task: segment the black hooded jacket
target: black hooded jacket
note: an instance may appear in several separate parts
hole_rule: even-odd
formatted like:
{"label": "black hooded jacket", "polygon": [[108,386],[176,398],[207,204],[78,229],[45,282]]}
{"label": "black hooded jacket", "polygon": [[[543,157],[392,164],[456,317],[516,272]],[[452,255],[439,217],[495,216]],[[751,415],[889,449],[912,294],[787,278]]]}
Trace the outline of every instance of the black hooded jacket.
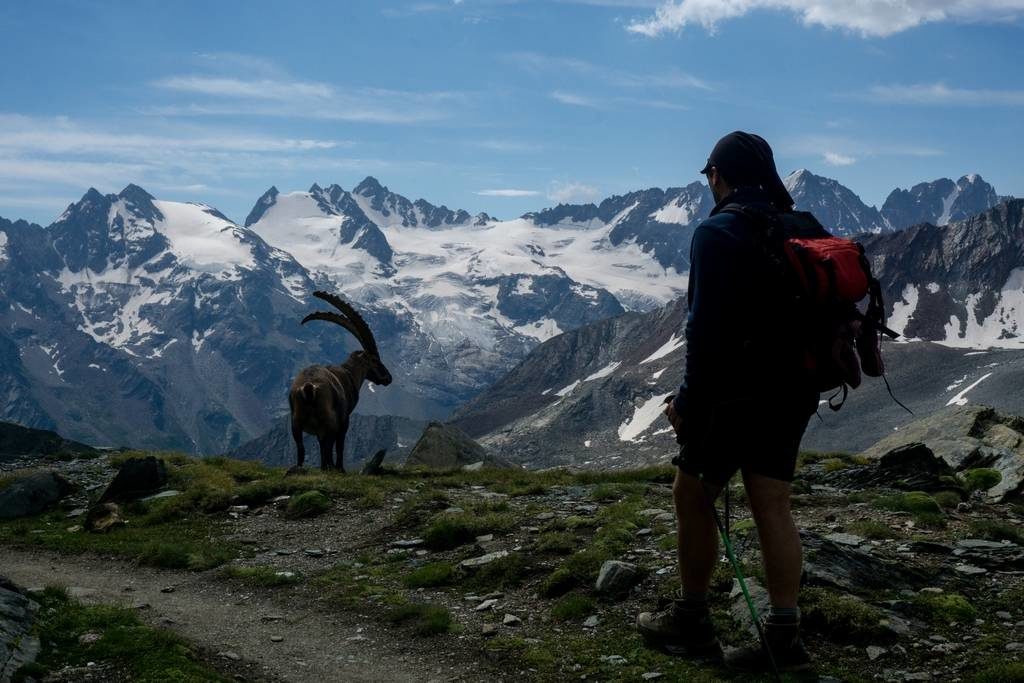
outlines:
{"label": "black hooded jacket", "polygon": [[675,399],[674,408],[683,419],[685,432],[689,433],[696,426],[708,423],[715,408],[730,403],[751,403],[747,408],[767,407],[805,411],[809,403],[816,405],[817,392],[802,381],[800,348],[792,341],[793,327],[785,316],[783,282],[776,268],[766,256],[761,237],[764,228],[746,216],[721,210],[728,204],[738,204],[765,211],[775,210],[767,194],[761,189],[739,188],[718,203],[710,215],[695,231],[691,245],[688,293],[688,317],[685,329],[686,359],[684,379]]}

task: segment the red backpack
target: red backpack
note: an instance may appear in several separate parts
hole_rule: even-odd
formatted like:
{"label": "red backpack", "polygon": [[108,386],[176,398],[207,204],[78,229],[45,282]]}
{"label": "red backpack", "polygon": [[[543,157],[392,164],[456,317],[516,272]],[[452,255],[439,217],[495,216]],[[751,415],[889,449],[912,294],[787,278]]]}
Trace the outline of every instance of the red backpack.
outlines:
{"label": "red backpack", "polygon": [[[820,392],[836,390],[827,403],[835,412],[843,406],[849,390],[860,385],[863,376],[882,377],[893,400],[909,412],[893,395],[885,376],[880,344],[880,334],[896,339],[899,335],[885,326],[885,316],[880,284],[873,276],[862,245],[852,240],[833,236],[808,212],[769,212],[731,203],[722,210],[746,216],[764,229],[762,247],[783,278],[802,347],[803,369]],[[865,298],[868,302],[863,312],[857,307]]]}

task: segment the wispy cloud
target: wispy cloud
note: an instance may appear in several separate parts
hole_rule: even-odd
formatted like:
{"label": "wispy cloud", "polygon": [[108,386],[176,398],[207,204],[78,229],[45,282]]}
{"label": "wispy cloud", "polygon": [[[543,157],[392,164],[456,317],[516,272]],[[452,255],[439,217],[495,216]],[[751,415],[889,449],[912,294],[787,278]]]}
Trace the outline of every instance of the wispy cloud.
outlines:
{"label": "wispy cloud", "polygon": [[549,94],[551,98],[560,103],[573,106],[591,108],[599,108],[603,105],[595,99],[589,97],[567,92],[559,91],[554,91]]}
{"label": "wispy cloud", "polygon": [[1024,106],[1024,89],[987,89],[951,87],[942,82],[932,83],[877,85],[870,88],[863,96],[870,100],[890,104],[921,105],[950,105],[980,107],[987,106]]}
{"label": "wispy cloud", "polygon": [[541,194],[539,191],[520,189],[487,189],[478,191],[475,194],[482,196],[493,197],[503,197],[507,198],[528,197],[537,196]]}
{"label": "wispy cloud", "polygon": [[629,23],[626,29],[634,33],[652,37],[669,32],[677,32],[689,25],[698,25],[712,32],[722,22],[740,17],[756,10],[780,10],[794,13],[806,25],[817,25],[832,29],[844,29],[866,36],[885,37],[927,23],[948,21],[961,22],[1003,21],[1017,18],[1024,10],[1024,0],[860,0],[855,2],[847,0],[674,0],[662,3],[652,16]]}
{"label": "wispy cloud", "polygon": [[857,161],[854,157],[830,151],[825,151],[823,154],[823,158],[826,164],[833,166],[848,166],[853,164]]}
{"label": "wispy cloud", "polygon": [[555,56],[534,52],[519,52],[506,55],[505,59],[524,68],[542,75],[559,74],[568,74],[587,77],[617,87],[638,88],[685,89],[711,90],[711,86],[695,76],[677,69],[672,69],[661,72],[647,72],[639,73],[596,64],[577,58]]}
{"label": "wispy cloud", "polygon": [[286,101],[302,99],[327,100],[335,94],[333,87],[323,83],[261,79],[246,80],[235,78],[215,77],[196,75],[186,75],[160,79],[154,82],[155,87],[184,92],[230,98],[234,97]]}
{"label": "wispy cloud", "polygon": [[544,146],[540,144],[516,140],[488,139],[486,140],[467,141],[470,146],[482,149],[499,152],[522,153],[538,152],[543,150]]}
{"label": "wispy cloud", "polygon": [[568,182],[554,181],[549,187],[547,193],[547,198],[555,202],[564,203],[584,202],[594,200],[599,194],[599,190],[594,186],[575,181]]}

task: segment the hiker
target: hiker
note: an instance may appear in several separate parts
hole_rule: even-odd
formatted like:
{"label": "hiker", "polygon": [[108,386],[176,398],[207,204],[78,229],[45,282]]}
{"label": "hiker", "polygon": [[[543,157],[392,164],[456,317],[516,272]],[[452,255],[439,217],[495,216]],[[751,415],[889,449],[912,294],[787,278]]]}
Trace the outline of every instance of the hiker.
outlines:
{"label": "hiker", "polygon": [[[796,603],[802,568],[800,539],[790,511],[790,495],[800,440],[820,398],[816,387],[801,372],[801,354],[786,342],[789,327],[782,302],[784,286],[758,241],[759,222],[750,216],[792,211],[793,202],[776,169],[771,148],[760,136],[735,131],[718,141],[703,170],[717,204],[708,218],[695,230],[691,248],[686,329],[686,364],[682,387],[664,409],[681,446],[673,492],[678,525],[678,565],[682,586],[664,611],[639,614],[636,626],[648,643],[676,655],[716,658],[723,656],[708,610],[708,590],[719,555],[714,500],[738,470],[741,474],[760,541],[771,608],[762,623],[765,642],[779,671],[796,671],[810,668],[810,658],[799,637],[800,611]],[[763,647],[758,644],[725,653],[726,666],[745,671],[772,671],[772,663]],[[736,211],[737,206],[752,210],[749,214]]]}

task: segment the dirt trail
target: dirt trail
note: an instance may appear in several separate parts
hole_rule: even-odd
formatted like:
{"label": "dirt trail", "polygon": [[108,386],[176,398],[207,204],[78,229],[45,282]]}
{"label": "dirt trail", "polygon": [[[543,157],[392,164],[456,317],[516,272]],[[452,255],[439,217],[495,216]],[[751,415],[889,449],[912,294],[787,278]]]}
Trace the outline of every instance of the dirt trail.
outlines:
{"label": "dirt trail", "polygon": [[[401,639],[368,621],[363,624],[356,615],[322,613],[308,608],[276,604],[273,600],[224,581],[212,580],[203,574],[138,567],[127,563],[85,556],[64,557],[51,553],[3,548],[0,573],[26,587],[40,587],[53,583],[66,585],[84,602],[120,604],[126,606],[150,605],[138,610],[143,619],[156,626],[169,628],[212,653],[232,652],[261,677],[291,681],[343,681],[347,682],[480,680],[481,671],[474,674],[466,665],[449,661],[424,661],[423,653],[412,654],[403,649]],[[283,636],[282,642],[272,642],[271,637]]]}

